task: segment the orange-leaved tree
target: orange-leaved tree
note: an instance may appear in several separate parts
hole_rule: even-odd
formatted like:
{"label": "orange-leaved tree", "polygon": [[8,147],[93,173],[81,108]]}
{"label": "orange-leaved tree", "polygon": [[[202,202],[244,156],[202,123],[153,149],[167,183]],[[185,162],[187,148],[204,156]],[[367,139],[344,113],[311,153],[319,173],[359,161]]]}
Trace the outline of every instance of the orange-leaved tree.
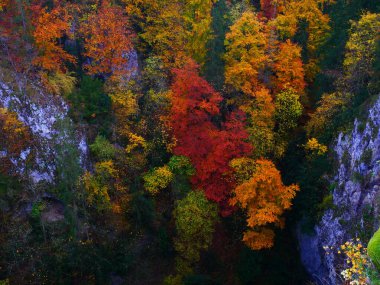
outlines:
{"label": "orange-leaved tree", "polygon": [[306,85],[304,78],[304,73],[303,64],[301,58],[301,48],[297,45],[293,43],[288,39],[288,40],[280,44],[278,51],[276,54],[275,53],[273,66],[274,76],[272,80],[274,89],[275,92],[279,92],[287,88],[291,88],[297,92],[298,94],[302,94]]}
{"label": "orange-leaved tree", "polygon": [[33,36],[34,42],[38,52],[38,54],[34,60],[34,64],[48,71],[58,73],[65,72],[66,70],[65,64],[68,62],[73,63],[76,61],[75,57],[66,52],[63,47],[63,38],[71,36],[71,22],[73,19],[70,13],[67,4],[65,7],[65,0],[63,2],[50,10],[46,7],[42,7],[40,4],[36,5],[32,5],[31,9],[32,11],[32,23],[34,27]]}
{"label": "orange-leaved tree", "polygon": [[[253,163],[249,163],[248,166],[251,167],[251,173],[247,172],[250,177],[246,175],[247,170],[238,163],[231,163],[237,172],[245,169],[244,175],[238,172],[238,177],[241,177],[239,185],[235,188],[234,192],[235,196],[231,200],[232,206],[239,205],[246,211],[247,217],[247,222],[248,230],[244,233],[243,240],[249,247],[255,250],[272,247],[274,242],[274,227],[283,227],[284,222],[281,217],[285,210],[291,208],[291,202],[299,188],[298,185],[285,186],[282,181],[280,173],[272,162],[264,159],[259,159]],[[246,163],[246,160],[239,160]]]}
{"label": "orange-leaved tree", "polygon": [[128,58],[128,54],[133,47],[133,33],[130,27],[129,21],[122,8],[118,6],[112,6],[105,1],[95,12],[91,13],[81,27],[81,31],[85,40],[85,55],[90,59],[90,63],[85,64],[88,74],[92,75],[99,74],[105,74],[117,76],[129,75],[131,71],[127,68]]}

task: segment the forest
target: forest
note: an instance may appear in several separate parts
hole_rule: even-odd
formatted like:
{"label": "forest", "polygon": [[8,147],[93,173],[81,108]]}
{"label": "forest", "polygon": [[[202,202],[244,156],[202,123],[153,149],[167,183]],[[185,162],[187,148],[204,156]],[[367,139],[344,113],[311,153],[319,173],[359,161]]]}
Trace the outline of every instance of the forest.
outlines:
{"label": "forest", "polygon": [[27,284],[67,284],[262,285],[303,284],[307,285],[380,284],[380,64],[380,0],[0,0],[0,285]]}

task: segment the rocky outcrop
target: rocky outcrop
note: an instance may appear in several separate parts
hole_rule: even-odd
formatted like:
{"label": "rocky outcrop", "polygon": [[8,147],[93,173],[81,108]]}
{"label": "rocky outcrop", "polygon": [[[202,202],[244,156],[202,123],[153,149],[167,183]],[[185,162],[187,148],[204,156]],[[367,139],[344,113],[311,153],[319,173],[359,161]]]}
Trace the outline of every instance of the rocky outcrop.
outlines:
{"label": "rocky outcrop", "polygon": [[365,243],[378,227],[379,222],[380,188],[380,97],[369,110],[366,121],[355,120],[353,130],[346,134],[341,133],[336,140],[334,147],[336,169],[331,183],[334,187],[332,194],[334,207],[325,212],[319,224],[315,227],[313,235],[307,235],[298,231],[301,256],[303,263],[315,281],[320,284],[344,284],[340,274],[344,267],[344,259],[333,250],[327,255],[323,247],[337,247],[352,238],[362,238]]}
{"label": "rocky outcrop", "polygon": [[[41,88],[27,80],[28,79],[18,74],[13,74],[7,70],[0,70],[0,106],[17,113],[18,119],[26,125],[30,130],[33,137],[33,142],[31,147],[23,151],[18,161],[14,161],[17,166],[19,174],[29,178],[32,182],[37,183],[42,181],[53,182],[56,168],[56,150],[59,145],[69,142],[77,148],[79,155],[78,160],[84,168],[87,163],[87,159],[88,147],[86,141],[85,133],[79,130],[75,130],[68,116],[68,106],[62,97],[47,93]],[[33,151],[34,155],[34,163],[27,167],[26,164],[28,157]]]}

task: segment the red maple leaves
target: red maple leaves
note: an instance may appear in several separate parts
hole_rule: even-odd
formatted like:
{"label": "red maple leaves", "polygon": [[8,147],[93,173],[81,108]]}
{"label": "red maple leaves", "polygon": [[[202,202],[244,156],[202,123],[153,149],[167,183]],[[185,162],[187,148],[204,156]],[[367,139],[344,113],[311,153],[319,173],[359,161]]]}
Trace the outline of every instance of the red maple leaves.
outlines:
{"label": "red maple leaves", "polygon": [[196,170],[196,174],[192,179],[193,186],[204,191],[208,199],[215,201],[221,206],[221,213],[225,215],[230,213],[231,209],[228,202],[234,183],[229,162],[234,158],[244,156],[252,151],[250,144],[245,142],[248,136],[243,127],[244,115],[240,112],[234,112],[228,115],[225,121],[221,123],[219,104],[222,100],[221,95],[212,88],[198,73],[198,66],[191,61],[181,69],[174,69],[174,79],[171,87],[172,95],[172,107],[169,122],[176,140],[174,155],[184,155],[190,158]]}

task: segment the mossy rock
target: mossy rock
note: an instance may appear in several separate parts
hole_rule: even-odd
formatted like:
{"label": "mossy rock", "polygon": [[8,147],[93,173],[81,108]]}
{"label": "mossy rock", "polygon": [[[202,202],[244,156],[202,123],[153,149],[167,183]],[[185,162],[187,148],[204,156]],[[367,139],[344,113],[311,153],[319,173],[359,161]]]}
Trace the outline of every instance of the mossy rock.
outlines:
{"label": "mossy rock", "polygon": [[378,229],[370,240],[368,244],[367,251],[369,256],[379,272],[380,270],[380,229]]}

